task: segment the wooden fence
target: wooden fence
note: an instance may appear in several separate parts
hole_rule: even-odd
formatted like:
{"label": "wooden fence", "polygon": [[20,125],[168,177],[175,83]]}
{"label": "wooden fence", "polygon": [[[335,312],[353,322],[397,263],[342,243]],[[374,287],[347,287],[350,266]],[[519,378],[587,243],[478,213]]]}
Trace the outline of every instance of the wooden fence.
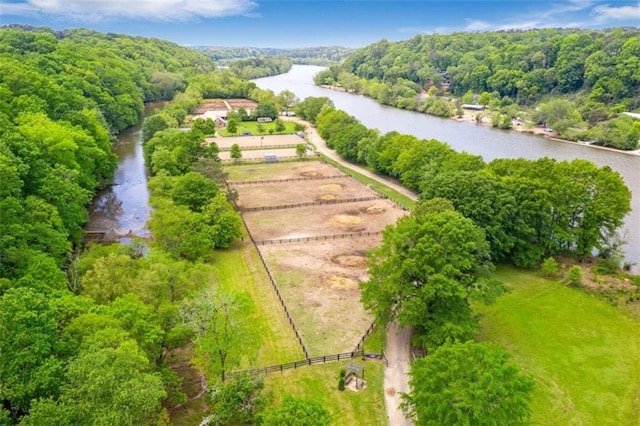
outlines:
{"label": "wooden fence", "polygon": [[320,356],[311,358],[307,357],[306,359],[289,363],[270,366],[259,368],[232,372],[227,375],[231,377],[243,374],[254,375],[263,375],[274,372],[282,372],[286,370],[299,368],[305,366],[310,366],[316,364],[323,364],[329,362],[334,362],[366,356],[363,350],[356,351],[344,353]]}
{"label": "wooden fence", "polygon": [[[277,145],[273,145],[255,146],[243,146],[245,147],[240,146],[241,151],[265,150],[272,149],[277,149],[296,148],[298,144],[281,144]],[[220,147],[219,150],[220,152],[229,151],[232,149],[229,147]],[[300,142],[303,144],[305,142]]]}
{"label": "wooden fence", "polygon": [[235,159],[231,158],[227,159],[220,159],[221,162],[233,164],[252,164],[271,163],[284,162],[305,161],[305,158],[309,158],[316,157],[316,153],[310,153],[305,155],[307,157],[291,156],[277,156],[277,161],[266,161],[262,158],[240,159]]}
{"label": "wooden fence", "polygon": [[266,206],[248,207],[244,208],[240,207],[241,211],[247,212],[266,211],[287,209],[314,206],[338,204],[361,202],[387,198],[385,196],[379,195],[374,196],[345,199],[324,200],[290,204]]}
{"label": "wooden fence", "polygon": [[375,327],[375,322],[373,322],[365,332],[361,339],[360,340],[356,345],[354,349],[354,351],[364,350],[362,348],[362,347],[367,337],[371,334]]}
{"label": "wooden fence", "polygon": [[263,180],[245,181],[228,181],[227,184],[235,186],[246,185],[266,184],[277,183],[282,183],[298,181],[317,180],[335,179],[346,178],[350,178],[350,176],[346,174],[340,175],[323,176],[311,177],[303,177],[297,178],[277,179]]}
{"label": "wooden fence", "polygon": [[318,236],[302,237],[283,239],[277,239],[254,241],[255,245],[270,245],[292,243],[301,242],[320,241],[364,237],[381,235],[383,231],[369,231],[367,232],[359,232],[346,234],[324,235]]}

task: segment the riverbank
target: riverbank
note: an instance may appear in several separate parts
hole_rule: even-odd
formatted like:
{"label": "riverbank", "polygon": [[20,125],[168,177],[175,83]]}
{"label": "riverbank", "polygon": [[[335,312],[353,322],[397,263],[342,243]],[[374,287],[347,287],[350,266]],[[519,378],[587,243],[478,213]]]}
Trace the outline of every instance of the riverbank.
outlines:
{"label": "riverbank", "polygon": [[[557,132],[545,128],[540,126],[531,127],[527,127],[523,121],[516,119],[512,119],[512,127],[509,131],[543,137],[550,140],[593,148],[635,156],[640,156],[640,149],[630,151],[597,145],[592,143],[571,141],[560,138]],[[455,115],[449,119],[459,123],[469,123],[484,126],[491,127],[492,125],[490,117],[486,116],[487,111],[483,112],[471,111],[464,111],[463,116],[459,117]],[[377,103],[375,99],[351,90],[347,90],[340,86],[324,85],[319,85],[318,87],[338,92],[364,96],[371,99]],[[439,118],[443,118],[430,114],[412,110],[406,110]],[[399,110],[403,109],[379,103],[381,105]],[[475,119],[479,113],[481,116],[480,120]]]}

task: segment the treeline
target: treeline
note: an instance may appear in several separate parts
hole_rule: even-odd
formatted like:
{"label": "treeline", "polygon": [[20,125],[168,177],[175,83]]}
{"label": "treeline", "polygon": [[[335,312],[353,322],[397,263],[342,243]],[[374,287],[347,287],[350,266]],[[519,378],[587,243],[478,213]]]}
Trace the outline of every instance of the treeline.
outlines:
{"label": "treeline", "polygon": [[286,48],[266,48],[240,47],[196,46],[194,49],[205,54],[213,60],[219,65],[227,66],[237,59],[260,57],[266,58],[273,57],[282,57],[289,58],[295,64],[326,66],[337,64],[354,50],[338,46],[320,47],[294,48],[284,49]]}
{"label": "treeline", "polygon": [[377,131],[368,129],[353,117],[344,112],[327,105],[320,107],[316,120],[318,131],[328,145],[348,160],[368,167],[378,173],[398,178],[406,187],[419,191],[421,199],[444,198],[450,200],[457,211],[483,229],[490,244],[492,262],[507,262],[523,267],[532,267],[539,264],[545,257],[560,255],[581,258],[589,256],[596,248],[604,258],[618,255],[619,244],[615,232],[622,225],[624,216],[630,211],[630,193],[619,174],[608,167],[599,167],[585,160],[562,162],[546,158],[534,161],[521,159],[498,159],[486,164],[481,157],[462,152],[457,152],[445,143],[434,140],[421,140],[411,135],[390,132],[380,136]]}
{"label": "treeline", "polygon": [[[190,261],[212,256],[194,248],[201,243],[185,237],[177,247],[159,233],[155,243],[160,249],[137,242],[127,245],[93,246],[87,250],[79,249],[88,206],[96,189],[110,180],[117,163],[111,148],[111,135],[139,121],[144,102],[170,98],[186,88],[166,110],[173,120],[182,120],[203,96],[241,95],[252,87],[228,74],[200,76],[200,72],[213,70],[211,61],[197,53],[163,41],[78,30],[55,32],[45,29],[5,28],[0,33],[0,275],[0,424],[111,424],[126,425],[169,424],[167,408],[186,400],[179,377],[166,365],[173,351],[192,340],[211,339],[210,324],[223,320],[220,312],[243,307],[242,313],[250,318],[251,306],[242,295],[227,295],[211,287],[215,271],[211,265]],[[208,123],[198,123],[190,133],[154,143],[151,156],[153,169],[164,175],[154,187],[154,202],[171,206],[154,214],[154,227],[170,229],[171,213],[206,231],[204,241],[211,249],[228,245],[239,233],[239,218],[217,186],[201,175],[190,172],[199,159],[215,161],[215,150],[203,144]],[[200,354],[209,371],[217,372],[219,363],[207,358],[209,352]],[[230,354],[221,365],[234,365],[239,356]],[[206,203],[192,198],[196,193],[209,195]],[[228,332],[240,335],[234,327]]]}
{"label": "treeline", "polygon": [[[316,77],[316,84],[338,85],[348,90],[366,94],[385,104],[447,117],[460,113],[459,104],[451,102],[451,96],[457,97],[460,103],[478,103],[489,106],[495,112],[508,118],[507,124],[515,117],[525,118],[535,124],[546,124],[566,139],[593,141],[602,145],[623,149],[636,149],[640,135],[640,124],[619,113],[640,108],[640,37],[638,28],[615,28],[606,30],[548,29],[475,33],[458,33],[447,35],[419,35],[410,40],[393,43],[383,40],[354,52],[339,65],[333,66]],[[562,101],[559,108],[549,108],[550,114],[536,114],[536,105],[555,104],[559,97]]]}
{"label": "treeline", "polygon": [[271,76],[286,73],[291,69],[292,63],[289,58],[281,57],[259,57],[255,58],[239,59],[231,62],[229,68],[234,74],[241,78],[248,80],[263,77]]}

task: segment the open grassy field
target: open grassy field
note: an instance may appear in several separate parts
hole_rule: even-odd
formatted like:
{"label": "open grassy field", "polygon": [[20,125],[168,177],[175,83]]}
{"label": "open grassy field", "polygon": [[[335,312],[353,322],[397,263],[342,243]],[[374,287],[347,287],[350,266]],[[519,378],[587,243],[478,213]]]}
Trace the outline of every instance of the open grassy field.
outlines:
{"label": "open grassy field", "polygon": [[[287,134],[295,133],[295,123],[288,121],[282,121],[286,129],[280,132],[275,131],[275,121],[264,123],[260,123],[252,121],[239,122],[237,126],[237,131],[235,134],[231,134],[226,128],[216,129],[216,131],[219,135],[224,136],[242,135],[244,132],[249,131],[253,135]],[[273,133],[269,131],[273,129]],[[302,142],[305,142],[301,139]]]}
{"label": "open grassy field", "polygon": [[251,148],[249,149],[277,147],[285,146],[294,147],[299,144],[305,144],[305,141],[295,134],[281,134],[279,135],[257,136],[256,135],[250,136],[218,137],[207,137],[206,140],[207,143],[215,142],[220,150],[229,150],[233,144],[237,144],[242,149]]}
{"label": "open grassy field", "polygon": [[500,298],[492,306],[474,306],[482,316],[481,339],[500,344],[513,354],[514,358],[537,382],[532,407],[532,420],[534,424],[559,425],[640,425],[640,323],[626,315],[622,310],[578,289],[540,278],[531,273],[502,268],[495,275],[514,290]]}
{"label": "open grassy field", "polygon": [[286,318],[254,246],[246,238],[244,242],[237,242],[230,249],[216,251],[214,262],[217,266],[217,282],[225,289],[236,292],[248,292],[255,304],[262,333],[262,346],[255,366],[244,366],[247,368],[284,363],[303,359],[304,355]]}
{"label": "open grassy field", "polygon": [[292,395],[312,399],[322,404],[330,413],[332,417],[332,424],[343,426],[379,426],[388,425],[383,392],[384,363],[379,360],[370,360],[364,361],[357,359],[353,361],[365,366],[364,376],[367,383],[364,389],[357,392],[347,389],[341,392],[337,388],[339,371],[347,362],[331,363],[306,367],[296,370],[289,370],[283,373],[275,373],[265,377],[265,388],[271,395],[275,404],[278,404],[284,395]]}

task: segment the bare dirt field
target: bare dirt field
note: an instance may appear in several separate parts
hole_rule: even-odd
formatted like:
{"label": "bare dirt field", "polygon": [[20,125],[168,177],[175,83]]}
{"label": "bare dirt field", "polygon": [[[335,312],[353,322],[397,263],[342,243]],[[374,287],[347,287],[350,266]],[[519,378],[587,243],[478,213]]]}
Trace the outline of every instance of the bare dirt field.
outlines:
{"label": "bare dirt field", "polygon": [[368,232],[377,232],[382,230],[386,225],[391,224],[404,215],[404,211],[386,199],[380,199],[371,201],[330,205],[324,205],[278,210],[247,212],[243,213],[244,218],[251,233],[256,241],[275,239],[283,239]]}
{"label": "bare dirt field", "polygon": [[379,196],[376,192],[349,177],[345,176],[341,178],[300,180],[291,182],[238,185],[234,186],[239,196],[237,204],[241,208],[270,206],[321,201],[343,200]]}
{"label": "bare dirt field", "polygon": [[197,108],[192,111],[192,114],[202,114],[210,110],[227,110],[227,107],[223,100],[219,99],[204,99],[198,106]]}
{"label": "bare dirt field", "polygon": [[272,271],[298,329],[311,355],[331,354],[351,351],[373,320],[372,316],[364,310],[360,302],[360,292],[358,284],[368,279],[366,267],[366,251],[380,243],[380,237],[365,237],[345,240],[264,246],[259,247]]}
{"label": "bare dirt field", "polygon": [[257,107],[257,103],[251,100],[245,99],[227,99],[228,102],[234,110],[236,110],[241,107],[243,107],[248,110],[253,110]]}
{"label": "bare dirt field", "polygon": [[257,147],[282,146],[284,145],[294,147],[298,144],[306,142],[297,135],[286,134],[288,135],[243,136],[223,137],[212,137],[206,138],[206,142],[215,142],[220,149],[230,149],[233,144],[238,144],[241,149],[249,147]]}
{"label": "bare dirt field", "polygon": [[329,176],[348,176],[330,165],[319,161],[308,161],[310,162],[289,163],[259,164],[226,168],[225,171],[229,182],[237,182],[263,180],[280,180],[298,178],[315,178]]}
{"label": "bare dirt field", "polygon": [[[351,351],[374,318],[361,306],[359,284],[367,280],[366,253],[372,248],[378,246],[382,238],[379,232],[407,213],[387,199],[375,199],[367,201],[350,202],[273,210],[243,212],[243,217],[254,240],[258,241],[306,237],[346,235],[346,238],[279,244],[257,245],[273,275],[300,334],[311,355],[316,356]],[[230,182],[305,178],[297,181],[238,185],[233,185],[239,194],[239,205],[245,208],[295,204],[313,201],[371,197],[378,195],[372,190],[324,162],[308,162],[265,164],[224,168]],[[372,233],[363,236],[359,233]]]}

